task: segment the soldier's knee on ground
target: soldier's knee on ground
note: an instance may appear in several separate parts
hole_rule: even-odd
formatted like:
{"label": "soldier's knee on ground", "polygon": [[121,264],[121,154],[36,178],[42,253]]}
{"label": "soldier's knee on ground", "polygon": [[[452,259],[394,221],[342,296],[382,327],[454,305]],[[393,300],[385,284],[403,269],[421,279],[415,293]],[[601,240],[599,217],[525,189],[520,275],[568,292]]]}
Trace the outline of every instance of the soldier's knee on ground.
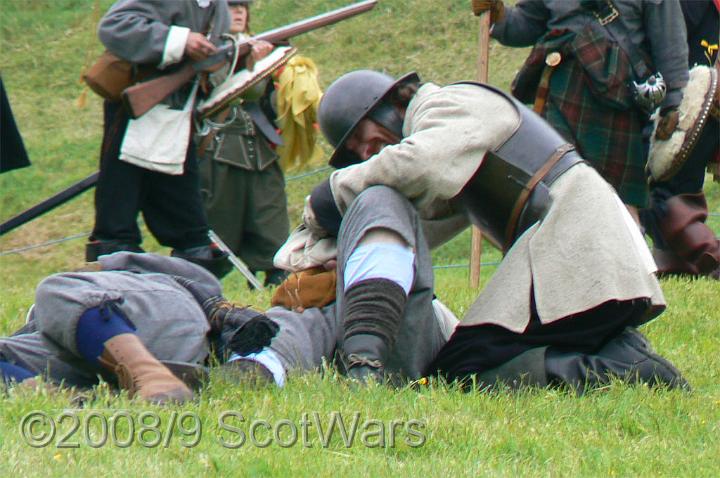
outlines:
{"label": "soldier's knee on ground", "polygon": [[654,351],[645,337],[634,328],[628,327],[621,333],[611,339],[599,350],[593,354],[587,354],[576,352],[568,352],[550,348],[546,354],[545,365],[549,383],[555,385],[563,385],[571,387],[581,393],[586,390],[609,384],[614,379],[620,379],[629,384],[643,384],[673,388],[690,389],[689,385],[680,372],[674,365]]}

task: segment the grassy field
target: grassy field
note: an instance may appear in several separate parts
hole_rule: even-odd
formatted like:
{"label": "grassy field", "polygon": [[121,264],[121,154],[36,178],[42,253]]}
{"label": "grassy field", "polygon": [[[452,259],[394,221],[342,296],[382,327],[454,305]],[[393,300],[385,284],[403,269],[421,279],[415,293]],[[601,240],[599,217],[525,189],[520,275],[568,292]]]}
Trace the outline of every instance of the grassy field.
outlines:
{"label": "grassy field", "polygon": [[[689,393],[628,387],[620,383],[581,397],[562,391],[535,390],[518,393],[465,394],[444,385],[393,390],[377,387],[355,390],[332,373],[292,377],[284,390],[237,386],[215,376],[198,401],[178,408],[158,409],[114,396],[101,387],[85,409],[75,412],[80,426],[73,434],[72,418],[60,416],[70,406],[71,393],[51,396],[16,389],[0,397],[0,470],[5,476],[168,475],[307,476],[475,476],[479,475],[648,476],[717,476],[720,461],[720,285],[707,280],[667,279],[662,282],[670,307],[662,317],[643,328],[659,352],[676,363],[695,388]],[[78,79],[83,68],[102,50],[94,34],[98,17],[112,3],[107,0],[3,0],[0,9],[0,70],[34,166],[0,176],[0,220],[5,220],[95,171],[101,134],[101,102],[89,92],[85,109],[76,105],[83,88]],[[477,24],[466,1],[382,0],[372,13],[298,38],[294,44],[319,65],[323,87],[346,70],[369,67],[396,75],[416,69],[422,77],[442,83],[474,78],[477,53]],[[49,274],[83,265],[84,237],[17,252],[26,247],[88,233],[93,223],[92,193],[87,194],[0,238],[0,335],[9,334],[22,324],[38,281]],[[252,28],[261,31],[346,4],[337,0],[256,0]],[[466,267],[449,267],[436,270],[437,294],[461,317],[478,292],[469,288]],[[58,421],[55,438],[45,447],[30,448],[20,431],[24,416],[37,409]],[[505,89],[527,53],[491,44],[490,83]],[[324,165],[287,173],[292,220],[296,222],[303,197],[328,171],[301,176]],[[433,253],[436,265],[467,265],[470,238],[467,232]],[[270,296],[249,291],[237,272],[223,280],[228,297],[264,308]],[[334,416],[352,423],[356,413],[361,427],[350,444],[338,432],[325,444],[318,425],[326,432]],[[93,449],[90,442],[102,440],[102,423],[120,415],[128,409],[125,421],[115,420],[120,438]],[[709,183],[706,188],[713,213],[710,225],[720,232],[720,186]],[[144,436],[122,448],[129,431],[127,417],[138,420],[147,411]],[[491,276],[500,254],[485,247],[482,284]],[[145,248],[160,253],[169,252],[146,235]],[[165,427],[179,417],[186,418],[171,437]],[[239,449],[222,446],[239,443],[242,431],[248,440]],[[253,444],[250,435],[252,423],[260,423]],[[159,432],[152,431],[154,413],[160,418]],[[57,447],[76,441],[78,448]],[[257,419],[267,421],[276,437]]]}

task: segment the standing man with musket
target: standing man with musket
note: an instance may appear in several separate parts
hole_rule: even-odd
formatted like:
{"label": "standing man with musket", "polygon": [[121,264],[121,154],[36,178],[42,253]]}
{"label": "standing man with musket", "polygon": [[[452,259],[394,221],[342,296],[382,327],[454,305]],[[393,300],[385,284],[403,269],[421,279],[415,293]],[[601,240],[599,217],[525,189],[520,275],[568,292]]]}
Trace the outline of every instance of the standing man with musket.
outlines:
{"label": "standing man with musket", "polygon": [[644,168],[646,161],[643,132],[651,112],[658,107],[662,120],[656,134],[661,140],[670,137],[678,122],[678,106],[682,99],[682,90],[688,80],[686,33],[678,0],[521,0],[513,7],[505,7],[502,0],[472,0],[475,14],[490,10],[494,24],[491,35],[504,45],[518,47],[535,46],[513,84],[513,94],[523,102],[535,104],[535,111],[543,116],[568,141],[574,144],[582,155],[616,190],[638,223],[638,209],[646,206],[649,194]]}
{"label": "standing man with musket", "polygon": [[[96,260],[98,256],[124,250],[140,252],[141,237],[137,222],[137,213],[142,212],[147,226],[161,244],[173,248],[172,255],[198,263],[219,275],[229,270],[228,258],[208,240],[208,226],[201,199],[195,150],[191,136],[191,119],[197,87],[197,81],[192,81],[165,98],[163,102],[135,120],[131,120],[120,101],[106,100],[104,106],[104,133],[95,201],[96,208],[95,225],[87,249],[87,261]],[[136,78],[148,79],[169,73],[184,60],[201,61],[218,51],[215,44],[228,29],[230,22],[226,0],[180,0],[159,2],[146,0],[120,0],[114,4],[100,22],[99,38],[110,53],[129,63]]]}
{"label": "standing man with musket", "polygon": [[[449,227],[426,228],[428,243],[438,245],[471,221],[490,239],[504,248],[505,256],[495,274],[428,369],[452,380],[476,375],[481,383],[505,382],[544,385],[561,383],[582,388],[606,382],[614,375],[630,380],[679,386],[685,382],[674,366],[653,352],[648,342],[635,328],[657,316],[666,307],[651,257],[638,229],[615,192],[554,129],[522,104],[493,87],[477,83],[462,83],[441,87],[431,83],[421,84],[414,73],[397,80],[379,72],[362,70],[343,75],[326,90],[318,110],[321,129],[335,151],[329,163],[339,169],[312,192],[304,213],[304,224],[314,238],[351,235],[355,247],[337,258],[338,289],[344,291],[338,311],[344,322],[343,355],[353,377],[383,376],[385,364],[401,338],[399,328],[419,266],[415,253],[421,248],[411,234],[398,234],[396,224],[411,224],[415,230],[422,226],[386,196],[409,200],[420,219],[438,226],[459,214],[466,219]],[[383,206],[363,211],[369,225],[358,232],[357,217],[351,221],[345,216],[356,209],[356,202],[377,193]],[[384,218],[383,224],[372,224],[375,216]]]}

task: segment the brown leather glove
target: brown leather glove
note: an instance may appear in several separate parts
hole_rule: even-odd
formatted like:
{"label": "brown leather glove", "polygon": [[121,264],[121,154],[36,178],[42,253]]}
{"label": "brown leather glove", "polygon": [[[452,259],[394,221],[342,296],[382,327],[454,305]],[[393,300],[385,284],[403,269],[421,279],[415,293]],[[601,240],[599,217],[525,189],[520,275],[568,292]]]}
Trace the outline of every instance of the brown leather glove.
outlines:
{"label": "brown leather glove", "polygon": [[283,307],[300,312],[307,308],[316,307],[322,307],[334,301],[336,296],[336,269],[327,270],[323,267],[316,267],[296,273],[291,273],[277,288],[271,300],[271,305]]}
{"label": "brown leather glove", "polygon": [[487,11],[491,11],[491,23],[495,23],[502,20],[505,15],[505,8],[502,0],[471,0],[471,5],[473,13],[478,16]]}
{"label": "brown leather glove", "polygon": [[657,127],[655,137],[659,140],[666,140],[670,138],[677,127],[679,120],[679,111],[675,108],[674,108],[664,112],[661,112],[661,116]]}

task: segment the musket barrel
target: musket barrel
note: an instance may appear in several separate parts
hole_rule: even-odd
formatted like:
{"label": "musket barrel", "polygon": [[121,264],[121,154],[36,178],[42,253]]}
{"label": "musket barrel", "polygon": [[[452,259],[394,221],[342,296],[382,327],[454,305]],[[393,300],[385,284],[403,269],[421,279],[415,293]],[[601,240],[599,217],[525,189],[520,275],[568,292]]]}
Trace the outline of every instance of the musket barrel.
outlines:
{"label": "musket barrel", "polygon": [[[123,101],[131,117],[136,118],[146,112],[168,95],[179,88],[193,77],[196,71],[192,64],[187,64],[177,72],[143,82],[125,89],[122,95]],[[335,23],[370,10],[377,4],[377,0],[366,0],[351,5],[264,32],[251,38],[257,40],[263,40],[273,43],[291,38],[300,34]],[[249,42],[242,42],[239,47],[247,49]]]}
{"label": "musket barrel", "polygon": [[377,3],[377,0],[367,0],[321,14],[261,33],[254,38],[257,39],[271,42],[283,40],[319,28],[332,24],[373,9]]}

